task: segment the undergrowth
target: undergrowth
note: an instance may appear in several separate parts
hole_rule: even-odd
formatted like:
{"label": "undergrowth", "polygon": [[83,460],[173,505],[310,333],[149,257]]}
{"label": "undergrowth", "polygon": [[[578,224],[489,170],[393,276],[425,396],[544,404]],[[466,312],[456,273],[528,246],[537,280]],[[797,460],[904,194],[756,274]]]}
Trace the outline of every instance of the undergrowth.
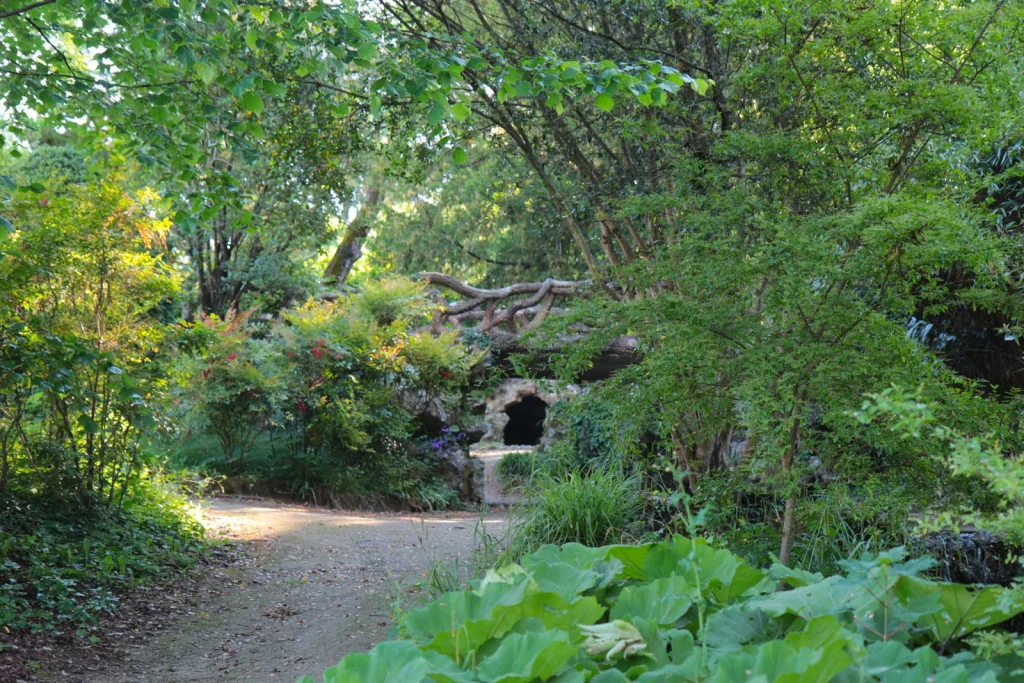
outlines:
{"label": "undergrowth", "polygon": [[127,590],[191,568],[206,546],[200,524],[188,512],[185,500],[147,485],[125,499],[123,509],[69,510],[58,505],[9,497],[0,501],[0,630],[8,633],[21,630],[58,634],[74,630],[85,636],[104,615],[114,614]]}

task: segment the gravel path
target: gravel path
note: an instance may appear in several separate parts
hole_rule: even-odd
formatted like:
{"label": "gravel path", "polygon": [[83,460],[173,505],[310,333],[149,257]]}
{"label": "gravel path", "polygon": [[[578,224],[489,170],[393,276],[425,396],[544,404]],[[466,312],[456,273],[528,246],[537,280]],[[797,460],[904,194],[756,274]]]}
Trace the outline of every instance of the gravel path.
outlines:
{"label": "gravel path", "polygon": [[207,681],[291,681],[308,672],[318,680],[321,672],[348,652],[365,651],[388,636],[393,605],[414,606],[423,596],[423,584],[433,561],[465,566],[472,556],[478,521],[494,535],[502,533],[505,518],[464,513],[416,515],[341,513],[261,502],[240,502],[217,500],[204,511],[204,521],[213,534],[250,542],[251,560],[239,566],[215,569],[200,582],[198,597],[153,637],[123,648],[124,656],[90,678],[74,677],[76,681],[112,683],[169,683]]}

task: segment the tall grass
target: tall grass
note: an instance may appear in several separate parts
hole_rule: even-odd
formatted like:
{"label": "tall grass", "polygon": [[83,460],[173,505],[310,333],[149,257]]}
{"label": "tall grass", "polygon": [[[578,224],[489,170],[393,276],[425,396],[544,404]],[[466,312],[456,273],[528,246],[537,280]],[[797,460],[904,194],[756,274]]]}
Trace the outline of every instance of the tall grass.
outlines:
{"label": "tall grass", "polygon": [[502,561],[512,562],[546,544],[560,544],[575,542],[590,546],[633,541],[639,533],[642,501],[639,491],[640,481],[634,476],[629,476],[616,468],[593,471],[588,477],[574,471],[564,478],[554,479],[546,477],[535,479],[538,488],[529,496],[530,502],[516,510],[512,522],[510,540]]}

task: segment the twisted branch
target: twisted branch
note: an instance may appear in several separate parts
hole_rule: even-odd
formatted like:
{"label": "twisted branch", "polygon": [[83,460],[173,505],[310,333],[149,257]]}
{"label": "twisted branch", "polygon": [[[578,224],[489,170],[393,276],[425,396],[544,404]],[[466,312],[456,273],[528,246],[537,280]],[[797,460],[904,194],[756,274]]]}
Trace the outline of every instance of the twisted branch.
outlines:
{"label": "twisted branch", "polygon": [[495,289],[483,289],[471,286],[451,276],[434,272],[422,274],[422,281],[428,284],[443,287],[463,296],[464,300],[450,304],[434,317],[434,327],[437,332],[445,321],[458,322],[465,320],[481,320],[477,330],[484,332],[503,325],[525,330],[536,328],[552,310],[557,297],[587,296],[590,289],[590,281],[566,281],[549,278],[541,282],[529,283],[518,283]]}

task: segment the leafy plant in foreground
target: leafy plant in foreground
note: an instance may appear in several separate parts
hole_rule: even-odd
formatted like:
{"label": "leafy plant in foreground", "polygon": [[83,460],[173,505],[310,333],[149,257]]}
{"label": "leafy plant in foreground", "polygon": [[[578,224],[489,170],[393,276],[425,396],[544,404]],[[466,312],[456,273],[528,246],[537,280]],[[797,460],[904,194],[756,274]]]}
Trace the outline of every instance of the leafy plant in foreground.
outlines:
{"label": "leafy plant in foreground", "polygon": [[979,659],[963,644],[964,637],[996,625],[1024,611],[1024,597],[1016,590],[993,586],[978,588],[926,580],[920,574],[934,564],[930,558],[907,559],[902,548],[843,562],[843,573],[828,577],[775,564],[763,572],[704,539],[678,536],[656,544],[586,547],[578,544],[546,545],[515,564],[490,572],[469,590],[452,592],[409,614],[399,633],[405,639],[382,643],[369,653],[350,655],[324,673],[324,683],[372,683],[433,681],[447,683],[523,683],[543,681],[606,683],[676,681],[834,681],[844,683],[872,681],[1004,681],[1020,675],[1024,661],[1009,653],[996,662]]}

